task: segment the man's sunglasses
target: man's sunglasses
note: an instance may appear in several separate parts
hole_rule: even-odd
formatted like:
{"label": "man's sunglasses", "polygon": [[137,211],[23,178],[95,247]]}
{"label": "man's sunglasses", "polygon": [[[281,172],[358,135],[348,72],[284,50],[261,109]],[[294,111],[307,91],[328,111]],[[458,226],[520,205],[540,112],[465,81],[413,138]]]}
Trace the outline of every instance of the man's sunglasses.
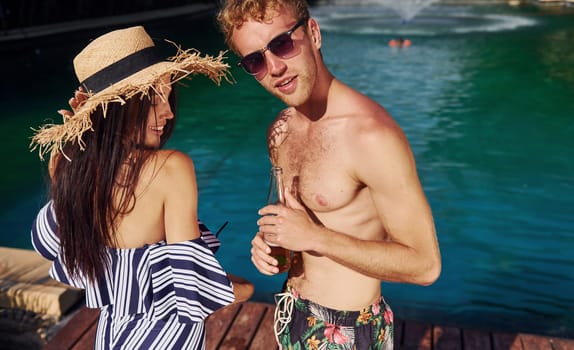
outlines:
{"label": "man's sunglasses", "polygon": [[309,18],[303,18],[296,23],[291,29],[275,37],[263,48],[244,56],[237,65],[240,66],[249,74],[256,75],[266,69],[266,62],[264,54],[267,50],[271,51],[274,55],[283,59],[289,57],[294,48],[294,43],[291,36],[295,30],[306,22]]}

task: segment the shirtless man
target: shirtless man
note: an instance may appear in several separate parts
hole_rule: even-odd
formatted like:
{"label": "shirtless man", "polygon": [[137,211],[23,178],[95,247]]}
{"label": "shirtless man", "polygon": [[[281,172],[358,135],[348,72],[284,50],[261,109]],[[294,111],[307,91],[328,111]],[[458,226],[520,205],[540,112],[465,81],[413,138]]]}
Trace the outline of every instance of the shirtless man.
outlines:
{"label": "shirtless man", "polygon": [[279,294],[275,324],[279,344],[284,350],[298,345],[303,349],[315,349],[326,343],[346,344],[344,349],[392,349],[392,312],[381,296],[381,281],[403,282],[424,285],[432,284],[440,275],[441,261],[431,210],[419,181],[413,155],[404,133],[383,107],[335,78],[323,63],[321,52],[321,34],[318,22],[310,17],[306,0],[227,0],[218,14],[218,21],[229,47],[241,57],[240,65],[257,79],[262,86],[288,105],[269,127],[268,144],[272,163],[284,169],[287,206],[270,205],[260,209],[259,231],[252,240],[252,262],[261,273],[271,275],[277,273],[277,260],[269,255],[270,249],[265,240],[296,252],[297,264],[290,270],[284,293]]}

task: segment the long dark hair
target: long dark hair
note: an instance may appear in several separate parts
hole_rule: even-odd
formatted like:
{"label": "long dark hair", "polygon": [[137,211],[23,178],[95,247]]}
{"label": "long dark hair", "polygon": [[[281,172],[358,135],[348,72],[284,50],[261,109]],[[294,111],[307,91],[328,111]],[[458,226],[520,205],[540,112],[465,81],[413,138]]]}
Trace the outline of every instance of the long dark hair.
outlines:
{"label": "long dark hair", "polygon": [[[60,253],[71,276],[76,278],[83,275],[92,281],[102,278],[109,265],[107,249],[116,246],[115,228],[118,217],[130,212],[135,206],[135,190],[143,165],[154,158],[155,150],[139,143],[144,143],[147,127],[148,113],[152,107],[154,92],[152,88],[147,96],[137,95],[127,100],[125,104],[115,103],[108,104],[105,119],[101,107],[91,115],[93,130],[84,133],[85,150],[81,150],[77,143],[65,144],[63,151],[68,160],[61,155],[56,164],[50,192],[54,205],[58,226],[58,233],[61,242]],[[174,119],[167,120],[160,142],[160,148],[167,142],[174,128]],[[175,85],[168,99],[175,115],[176,100]]]}

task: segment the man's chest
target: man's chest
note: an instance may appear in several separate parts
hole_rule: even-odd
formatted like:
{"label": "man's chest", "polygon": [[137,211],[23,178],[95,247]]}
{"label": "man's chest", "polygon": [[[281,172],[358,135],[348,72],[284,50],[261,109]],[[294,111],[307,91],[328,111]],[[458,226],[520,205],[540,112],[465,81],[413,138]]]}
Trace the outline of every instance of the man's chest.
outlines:
{"label": "man's chest", "polygon": [[339,149],[340,145],[334,142],[325,142],[325,140],[309,139],[292,139],[283,144],[278,153],[278,163],[284,169],[285,179],[285,185],[291,189],[309,209],[319,212],[327,212],[336,210],[349,204],[355,197],[360,187],[357,182],[353,179],[348,165],[350,164],[344,152]]}

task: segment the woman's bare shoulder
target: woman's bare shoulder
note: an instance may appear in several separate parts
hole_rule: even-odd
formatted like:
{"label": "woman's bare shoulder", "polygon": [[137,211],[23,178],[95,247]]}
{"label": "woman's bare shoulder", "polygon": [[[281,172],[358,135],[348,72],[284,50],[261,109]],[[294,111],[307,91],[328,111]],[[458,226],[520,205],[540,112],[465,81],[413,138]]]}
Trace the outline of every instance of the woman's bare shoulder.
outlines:
{"label": "woman's bare shoulder", "polygon": [[160,150],[155,152],[145,165],[142,171],[142,181],[146,178],[151,181],[147,182],[160,186],[168,185],[171,187],[176,186],[184,182],[189,182],[190,178],[195,183],[195,170],[192,158],[187,154],[177,150]]}
{"label": "woman's bare shoulder", "polygon": [[170,172],[176,170],[183,171],[187,168],[193,168],[193,161],[191,157],[187,154],[181,151],[175,150],[160,150],[156,152],[155,157],[155,166],[159,166],[161,170]]}

